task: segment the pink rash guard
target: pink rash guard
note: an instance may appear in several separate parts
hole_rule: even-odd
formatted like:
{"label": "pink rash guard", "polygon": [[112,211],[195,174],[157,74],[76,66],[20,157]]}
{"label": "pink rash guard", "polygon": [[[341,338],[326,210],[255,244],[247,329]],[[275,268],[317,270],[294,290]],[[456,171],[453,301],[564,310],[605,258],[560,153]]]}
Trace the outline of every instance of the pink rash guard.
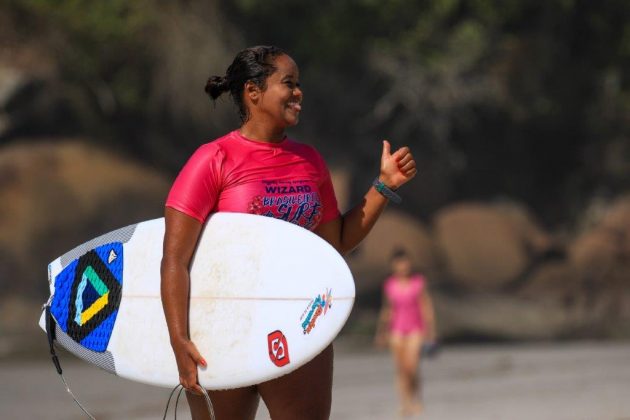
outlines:
{"label": "pink rash guard", "polygon": [[423,276],[419,275],[412,275],[408,284],[401,284],[397,279],[392,276],[387,279],[384,286],[384,292],[391,305],[391,315],[390,332],[394,334],[407,335],[416,332],[424,332],[424,323],[420,307],[420,296],[425,286],[425,280]]}
{"label": "pink rash guard", "polygon": [[319,153],[312,147],[286,138],[278,143],[266,143],[247,139],[236,130],[216,140],[199,147],[181,170],[171,189],[166,202],[167,206],[184,213],[204,223],[210,213],[219,212],[236,212],[263,215],[288,221],[313,231],[321,223],[325,223],[337,217],[339,212],[329,172]]}

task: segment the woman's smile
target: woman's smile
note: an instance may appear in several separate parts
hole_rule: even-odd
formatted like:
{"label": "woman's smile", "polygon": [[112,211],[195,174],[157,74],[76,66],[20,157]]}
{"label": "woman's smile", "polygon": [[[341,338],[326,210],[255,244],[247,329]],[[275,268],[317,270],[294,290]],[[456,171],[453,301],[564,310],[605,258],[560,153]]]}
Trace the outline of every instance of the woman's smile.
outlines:
{"label": "woman's smile", "polygon": [[300,112],[302,107],[301,105],[301,101],[296,100],[292,100],[287,103],[287,107],[297,113],[299,113]]}

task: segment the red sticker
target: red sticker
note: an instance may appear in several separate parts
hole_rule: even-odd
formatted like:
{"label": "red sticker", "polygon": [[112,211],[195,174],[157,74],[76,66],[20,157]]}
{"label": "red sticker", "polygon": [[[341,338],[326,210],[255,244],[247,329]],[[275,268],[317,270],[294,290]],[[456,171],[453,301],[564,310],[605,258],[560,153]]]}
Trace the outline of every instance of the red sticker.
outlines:
{"label": "red sticker", "polygon": [[276,366],[281,367],[286,365],[290,362],[289,357],[288,345],[286,338],[281,331],[277,330],[268,335],[268,344],[269,356],[271,360]]}

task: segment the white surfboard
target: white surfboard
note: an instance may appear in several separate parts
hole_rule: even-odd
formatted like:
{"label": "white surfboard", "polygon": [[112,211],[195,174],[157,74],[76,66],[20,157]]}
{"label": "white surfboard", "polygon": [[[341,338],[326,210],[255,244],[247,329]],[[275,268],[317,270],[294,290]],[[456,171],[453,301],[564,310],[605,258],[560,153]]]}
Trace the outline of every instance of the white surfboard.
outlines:
{"label": "white surfboard", "polygon": [[[207,389],[225,389],[253,385],[289,373],[313,358],[332,342],[348,318],[354,301],[355,289],[351,273],[342,257],[325,241],[305,229],[287,222],[262,216],[233,213],[218,213],[211,216],[204,228],[191,266],[190,335],[209,365],[199,373],[199,383]],[[55,323],[56,341],[77,356],[119,376],[144,383],[172,387],[179,383],[176,362],[171,348],[160,296],[160,266],[165,219],[156,219],[119,229],[94,239],[68,252],[49,265],[50,298],[48,304]],[[45,331],[45,312],[40,320],[40,325]]]}

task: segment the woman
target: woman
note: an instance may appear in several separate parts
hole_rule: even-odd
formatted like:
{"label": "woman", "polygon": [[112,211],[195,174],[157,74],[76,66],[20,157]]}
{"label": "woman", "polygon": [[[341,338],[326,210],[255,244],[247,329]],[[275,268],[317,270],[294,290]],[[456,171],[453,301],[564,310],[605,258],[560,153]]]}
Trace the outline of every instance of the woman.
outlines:
{"label": "woman", "polygon": [[[378,179],[358,205],[343,215],[339,213],[329,173],[323,160],[313,148],[286,138],[285,129],[298,123],[303,95],[299,81],[299,70],[292,58],[277,47],[257,46],[239,52],[223,77],[213,76],[208,80],[205,90],[213,100],[228,91],[238,108],[242,123],[239,129],[200,147],[181,170],[167,198],[165,213],[166,227],[161,271],[162,277],[161,290],[164,310],[182,384],[186,391],[193,419],[207,419],[208,415],[197,379],[197,366],[207,364],[188,335],[188,315],[189,265],[204,222],[210,213],[224,211],[262,214],[286,220],[310,229],[330,243],[341,253],[351,250],[367,235],[388,201],[384,194],[395,196],[392,192],[410,180],[416,173],[415,162],[408,148],[404,147],[391,154],[389,142],[383,141],[380,172]],[[332,344],[309,363],[287,375],[255,386],[230,390],[209,392],[218,419],[253,419],[261,396],[274,419],[326,419],[330,415],[333,354]],[[268,204],[282,200],[264,200],[266,184],[285,181],[297,182],[313,193],[314,198],[306,208],[298,204],[286,204],[278,207]]]}
{"label": "woman", "polygon": [[392,274],[384,283],[384,304],[380,314],[376,337],[376,346],[382,346],[388,341],[393,355],[396,367],[397,383],[401,401],[401,415],[407,415],[418,414],[423,410],[420,398],[420,380],[419,369],[423,343],[435,343],[436,335],[433,304],[426,286],[426,280],[421,274],[412,274],[410,258],[404,250],[396,250],[393,255],[391,261]]}

